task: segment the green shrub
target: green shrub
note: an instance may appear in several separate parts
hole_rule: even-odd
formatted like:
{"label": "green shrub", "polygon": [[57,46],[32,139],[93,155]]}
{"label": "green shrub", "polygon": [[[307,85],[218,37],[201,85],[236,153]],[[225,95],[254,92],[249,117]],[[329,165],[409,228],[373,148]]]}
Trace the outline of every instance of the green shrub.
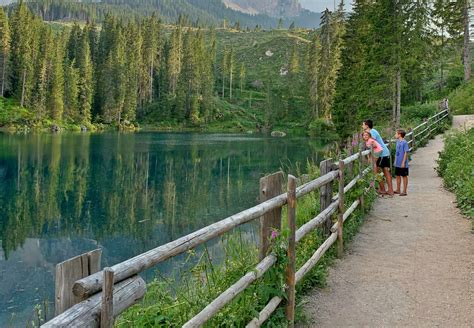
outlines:
{"label": "green shrub", "polygon": [[453,91],[448,97],[449,101],[449,105],[452,112],[456,114],[474,114],[474,81],[472,81],[460,87]]}
{"label": "green shrub", "polygon": [[457,204],[461,211],[470,218],[474,218],[474,163],[472,160],[474,157],[474,128],[466,132],[457,132],[446,137],[444,150],[440,154],[437,170],[439,175],[443,177],[446,188],[452,191],[456,194]]}
{"label": "green shrub", "polygon": [[434,115],[437,110],[437,102],[430,102],[428,103],[419,103],[409,106],[403,106],[401,109],[401,125],[405,127],[413,127],[423,122],[423,120]]}

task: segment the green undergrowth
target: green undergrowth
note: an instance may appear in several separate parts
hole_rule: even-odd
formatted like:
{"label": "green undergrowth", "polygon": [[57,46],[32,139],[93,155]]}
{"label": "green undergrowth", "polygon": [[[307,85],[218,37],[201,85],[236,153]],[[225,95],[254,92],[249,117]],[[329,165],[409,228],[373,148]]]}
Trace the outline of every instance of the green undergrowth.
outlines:
{"label": "green undergrowth", "polygon": [[[77,124],[66,121],[56,121],[46,118],[42,119],[38,119],[36,114],[33,110],[22,107],[20,105],[15,99],[0,97],[0,129],[10,132],[19,132],[42,131],[51,131],[52,126],[58,126],[61,130],[72,131],[81,131],[81,124]],[[108,127],[102,125],[86,124],[82,124],[90,131],[102,130]]]}
{"label": "green undergrowth", "polygon": [[[221,239],[218,246],[222,247],[224,255],[220,261],[213,261],[207,247],[200,251],[188,252],[186,262],[193,263],[190,269],[179,272],[180,278],[175,281],[161,276],[148,285],[148,291],[143,301],[129,309],[116,321],[116,327],[180,327],[245,274],[253,271],[258,261],[258,251],[254,240],[239,228]],[[275,231],[271,241],[273,251],[277,258],[277,263],[270,270],[238,296],[207,323],[204,327],[245,327],[275,295],[285,298],[284,288],[285,282],[285,268],[287,263],[286,248],[287,243],[286,210],[283,209],[283,231]],[[335,251],[333,246],[297,287],[297,320],[304,321],[302,297],[307,291],[316,286],[325,286],[327,270],[335,258]],[[328,236],[321,229],[308,234],[297,246],[297,268],[299,268],[308,260]],[[320,212],[318,192],[314,192],[297,201],[297,228],[316,216]],[[363,221],[363,212],[357,209],[344,226],[344,238],[347,243],[357,232]],[[347,208],[357,199],[370,183],[372,176],[368,176],[347,194],[345,201]],[[288,324],[285,318],[284,306],[280,306],[265,324],[266,327],[286,327]],[[307,179],[313,179],[319,176],[319,170],[314,164],[307,164]],[[365,199],[367,212],[376,196],[371,187]],[[353,169],[357,173],[357,163]],[[351,180],[348,175],[346,183]],[[337,190],[336,183],[333,190]]]}
{"label": "green undergrowth", "polygon": [[445,139],[444,150],[440,153],[437,170],[439,175],[443,177],[445,186],[447,189],[455,193],[458,206],[462,213],[471,218],[474,227],[474,193],[474,161],[472,160],[474,157],[474,127],[467,131],[448,134]]}
{"label": "green undergrowth", "polygon": [[461,115],[474,114],[474,80],[468,83],[463,85],[451,92],[449,96],[448,96],[450,108],[452,108],[454,114]]}

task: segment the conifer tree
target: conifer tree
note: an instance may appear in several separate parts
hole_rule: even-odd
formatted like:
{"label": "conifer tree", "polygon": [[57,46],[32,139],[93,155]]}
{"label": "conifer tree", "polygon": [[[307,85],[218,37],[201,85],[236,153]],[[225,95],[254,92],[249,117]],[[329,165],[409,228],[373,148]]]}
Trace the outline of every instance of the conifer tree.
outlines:
{"label": "conifer tree", "polygon": [[63,63],[64,59],[63,40],[63,36],[61,35],[54,38],[54,46],[52,59],[51,76],[49,87],[48,99],[47,101],[49,112],[50,117],[55,120],[59,120],[62,119],[64,108],[64,70]]}
{"label": "conifer tree", "polygon": [[232,46],[229,55],[228,63],[229,79],[229,87],[230,91],[229,94],[229,99],[232,99],[233,95],[233,85],[234,79],[233,79],[235,67],[235,54],[234,49]]}
{"label": "conifer tree", "polygon": [[10,53],[10,29],[8,19],[3,9],[0,6],[0,49],[1,81],[1,87],[0,96],[4,96],[7,85],[7,74],[8,64]]}
{"label": "conifer tree", "polygon": [[70,62],[69,59],[66,59],[64,73],[64,113],[66,118],[72,122],[80,122],[78,95],[79,95],[79,73],[74,61]]}
{"label": "conifer tree", "polygon": [[315,34],[309,47],[308,48],[308,68],[306,76],[307,77],[308,95],[309,93],[310,116],[313,120],[319,118],[319,107],[318,90],[319,68],[319,51],[318,47],[319,45],[319,41],[317,35]]}
{"label": "conifer tree", "polygon": [[13,12],[10,22],[11,24],[11,61],[10,80],[12,91],[20,101],[20,106],[23,107],[28,100],[30,95],[33,66],[32,58],[33,52],[33,39],[34,19],[27,8],[26,4],[21,0],[20,1]]}
{"label": "conifer tree", "polygon": [[79,36],[79,46],[76,52],[75,62],[77,66],[79,77],[78,86],[79,90],[78,94],[79,114],[81,123],[91,123],[91,114],[93,95],[93,66],[91,57],[90,42],[89,38],[90,34],[87,26]]}
{"label": "conifer tree", "polygon": [[239,82],[240,88],[240,94],[242,97],[243,91],[243,89],[246,77],[246,72],[245,65],[242,63],[240,67],[239,75],[240,83]]}
{"label": "conifer tree", "polygon": [[463,0],[463,24],[464,28],[463,33],[463,54],[464,76],[464,81],[467,82],[471,79],[471,67],[470,42],[470,12],[469,14],[470,6],[470,0]]}
{"label": "conifer tree", "polygon": [[226,98],[225,97],[225,86],[226,76],[228,71],[229,63],[229,54],[226,48],[224,48],[223,53],[221,66],[222,86],[222,99]]}

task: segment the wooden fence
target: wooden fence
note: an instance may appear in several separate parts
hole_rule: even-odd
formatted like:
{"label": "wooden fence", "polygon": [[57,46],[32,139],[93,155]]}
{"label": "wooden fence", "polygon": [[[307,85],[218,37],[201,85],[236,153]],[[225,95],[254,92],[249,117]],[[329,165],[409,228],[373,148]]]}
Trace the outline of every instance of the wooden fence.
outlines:
{"label": "wooden fence", "polygon": [[[287,192],[282,194],[283,173],[279,172],[262,178],[260,182],[260,204],[180,238],[98,272],[96,261],[87,263],[83,261],[89,258],[100,259],[100,255],[94,252],[67,261],[57,265],[56,291],[56,317],[41,327],[111,327],[116,317],[126,309],[140,300],[146,293],[146,284],[138,274],[172,257],[192,249],[241,225],[260,218],[260,261],[255,268],[247,273],[187,322],[183,327],[199,327],[203,325],[254,282],[265,274],[277,261],[268,243],[272,230],[281,228],[281,208],[287,205],[287,220],[289,232],[287,253],[289,261],[286,270],[286,299],[285,306],[286,316],[291,326],[294,322],[295,302],[295,286],[318,262],[329,248],[336,242],[338,257],[343,254],[343,235],[344,223],[358,207],[364,208],[364,193],[346,209],[344,196],[366,175],[371,171],[372,165],[367,165],[367,158],[372,150],[363,150],[360,144],[357,151],[352,144],[349,148],[350,156],[335,162],[329,160],[323,161],[320,165],[321,176],[298,187],[296,177],[288,175]],[[328,237],[305,264],[295,270],[296,246],[303,238],[320,226],[328,232]],[[300,227],[296,227],[296,211],[298,200],[319,189],[321,213]],[[431,117],[424,123],[416,127],[406,136],[413,151],[421,141],[431,135],[450,114],[445,110]],[[276,296],[263,308],[259,315],[248,323],[247,327],[259,327],[266,321],[282,302],[283,298]],[[334,180],[338,182],[337,194],[333,195],[332,187]],[[76,270],[78,263],[89,270]],[[333,223],[331,217],[337,213],[337,222]],[[354,173],[354,162],[358,162],[358,170]]]}

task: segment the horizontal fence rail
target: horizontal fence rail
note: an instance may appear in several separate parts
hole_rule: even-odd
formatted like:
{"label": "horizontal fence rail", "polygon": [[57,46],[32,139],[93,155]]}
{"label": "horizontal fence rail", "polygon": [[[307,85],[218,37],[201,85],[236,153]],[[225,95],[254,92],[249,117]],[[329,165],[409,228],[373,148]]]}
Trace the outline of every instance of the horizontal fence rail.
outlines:
{"label": "horizontal fence rail", "polygon": [[[241,225],[269,215],[277,215],[276,227],[281,226],[281,207],[288,205],[288,222],[290,230],[287,250],[290,260],[286,272],[287,280],[286,315],[291,327],[294,319],[294,286],[301,281],[308,272],[317,265],[319,261],[333,244],[338,243],[338,256],[341,256],[343,248],[343,232],[344,222],[359,208],[364,211],[364,192],[346,210],[344,196],[371,172],[373,166],[369,162],[372,150],[362,150],[362,141],[357,138],[359,149],[353,154],[353,146],[348,147],[349,156],[334,163],[328,160],[321,163],[321,176],[294,189],[289,188],[297,181],[294,177],[289,176],[287,193],[281,193],[281,182],[275,174],[271,183],[267,184],[261,182],[261,186],[277,188],[272,190],[261,189],[263,193],[268,192],[277,196],[264,200],[259,204],[180,238],[98,272],[92,274],[76,281],[68,282],[68,286],[73,286],[69,293],[79,302],[48,322],[43,327],[83,326],[88,327],[108,327],[113,325],[113,320],[122,312],[140,300],[146,292],[146,284],[138,274],[170,258],[195,248]],[[201,327],[237,296],[274,266],[278,259],[269,249],[265,248],[258,264],[222,293],[186,323],[183,327]],[[305,236],[319,228],[325,228],[328,236],[307,262],[298,269],[294,268],[295,247]],[[321,210],[316,216],[298,228],[294,224],[297,201],[307,195],[319,189]],[[412,149],[416,149],[417,144],[431,135],[449,115],[448,109],[438,113],[413,129],[406,136]],[[260,327],[283,302],[283,297],[274,296],[256,317],[246,327]],[[275,222],[261,219],[260,226],[266,225],[266,229],[260,229],[260,233],[268,233]],[[333,195],[332,186],[338,181],[338,192]],[[354,165],[357,160],[358,172],[354,175]],[[346,173],[351,180],[345,185]],[[337,213],[337,220],[334,224],[332,219]],[[261,235],[260,242],[269,236]]]}

